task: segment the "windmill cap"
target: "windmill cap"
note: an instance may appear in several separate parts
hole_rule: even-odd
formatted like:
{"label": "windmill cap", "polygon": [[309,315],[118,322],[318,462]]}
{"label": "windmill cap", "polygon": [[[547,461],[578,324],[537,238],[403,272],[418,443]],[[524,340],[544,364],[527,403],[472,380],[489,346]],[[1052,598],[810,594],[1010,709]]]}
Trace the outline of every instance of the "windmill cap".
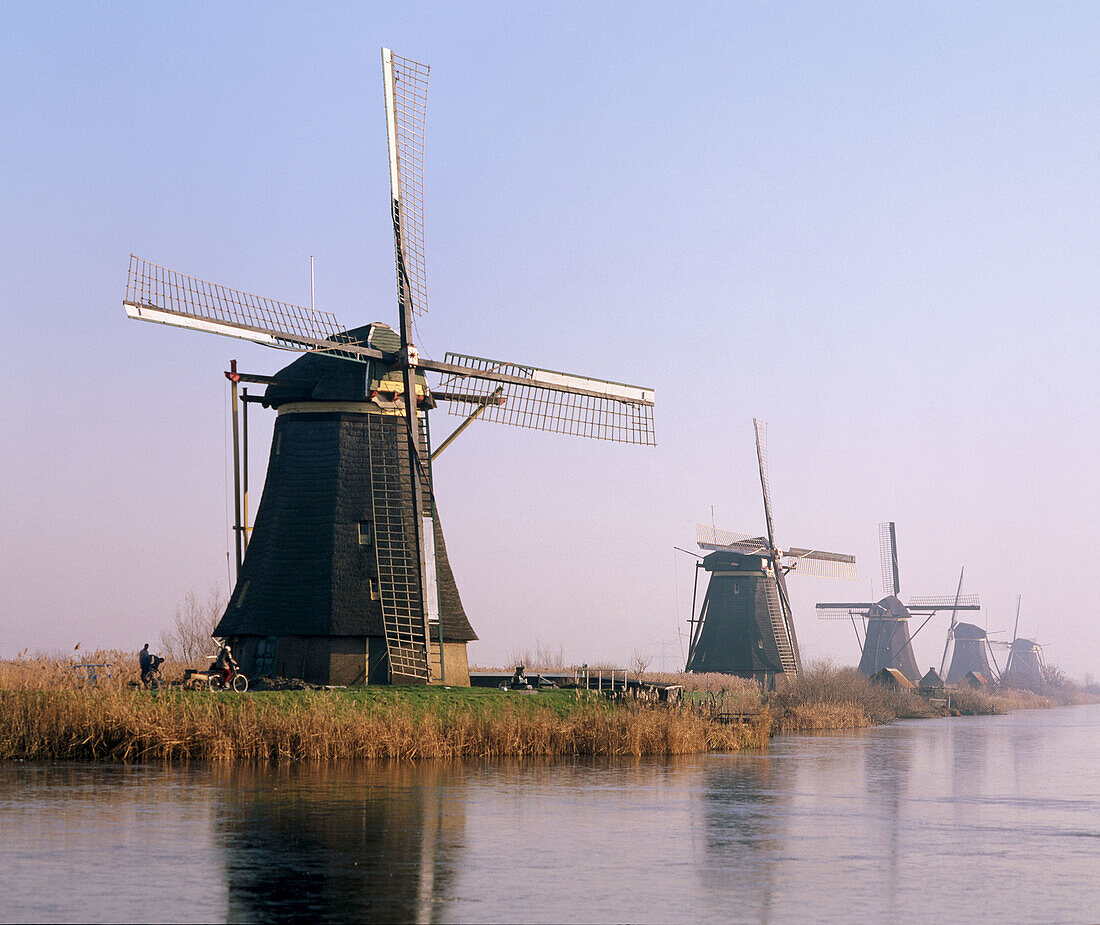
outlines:
{"label": "windmill cap", "polygon": [[[363,363],[319,353],[307,353],[274,374],[274,381],[265,390],[263,404],[275,408],[287,403],[307,401],[327,401],[360,402],[368,400],[369,380],[389,370],[385,362],[371,361],[369,370]],[[339,340],[346,340],[394,354],[400,350],[400,337],[393,328],[383,322],[374,322],[368,325],[347,330],[333,336]]]}

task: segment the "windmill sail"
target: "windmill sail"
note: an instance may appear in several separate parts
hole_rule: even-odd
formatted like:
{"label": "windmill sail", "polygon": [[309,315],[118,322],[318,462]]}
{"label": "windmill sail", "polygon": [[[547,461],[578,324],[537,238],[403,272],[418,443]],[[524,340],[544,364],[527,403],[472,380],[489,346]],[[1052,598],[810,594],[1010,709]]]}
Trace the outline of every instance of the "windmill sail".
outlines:
{"label": "windmill sail", "polygon": [[785,587],[781,584],[782,578],[773,581],[765,581],[764,588],[767,602],[768,614],[775,645],[783,672],[796,675],[801,669],[801,662],[788,603],[785,599]]}
{"label": "windmill sail", "polygon": [[769,549],[766,538],[719,529],[710,526],[696,523],[696,534],[697,544],[702,548],[714,551],[722,550],[736,552],[744,554],[759,554]]}
{"label": "windmill sail", "polygon": [[956,596],[912,596],[907,603],[907,608],[911,611],[935,611],[951,609],[957,611],[968,610],[980,610],[980,594],[961,594]]}
{"label": "windmill sail", "polygon": [[360,362],[383,356],[380,351],[362,345],[341,333],[344,329],[333,314],[275,300],[182,274],[155,264],[131,254],[124,309],[130,318],[234,337],[281,349],[305,351],[316,350]]}
{"label": "windmill sail", "polygon": [[754,418],[753,420],[758,461],[759,473],[762,489],[768,539],[770,547],[775,548],[774,536],[767,463],[767,423]]}
{"label": "windmill sail", "polygon": [[423,213],[424,201],[423,165],[424,161],[426,112],[429,66],[396,55],[389,49],[382,50],[390,151],[391,185],[397,266],[397,280],[401,300],[407,299],[412,314],[420,315],[427,311],[426,268]]}
{"label": "windmill sail", "polygon": [[[631,444],[655,445],[652,413],[654,394],[653,389],[506,362],[448,352],[444,363],[421,359],[419,366],[438,372],[444,377],[440,388],[447,390],[460,384],[462,393],[454,395],[450,403],[452,415],[466,416],[481,406],[485,409],[478,419],[544,431]],[[503,384],[503,393],[491,402],[486,401]]]}
{"label": "windmill sail", "polygon": [[881,560],[883,583],[883,593],[885,597],[896,596],[900,590],[900,583],[896,539],[896,530],[894,522],[887,522],[879,525],[880,560]]}
{"label": "windmill sail", "polygon": [[429,643],[425,640],[423,602],[415,532],[418,526],[405,499],[408,482],[408,458],[402,442],[393,440],[387,429],[372,421],[375,415],[368,415],[369,462],[373,509],[374,542],[386,647],[394,681],[427,681],[429,677]]}
{"label": "windmill sail", "polygon": [[[798,574],[807,576],[840,579],[856,579],[855,556],[799,547],[793,547],[781,553],[781,565],[786,570],[796,570]],[[750,555],[768,551],[767,538],[736,533],[697,523],[696,528],[697,544],[702,548],[714,551],[721,550]]]}

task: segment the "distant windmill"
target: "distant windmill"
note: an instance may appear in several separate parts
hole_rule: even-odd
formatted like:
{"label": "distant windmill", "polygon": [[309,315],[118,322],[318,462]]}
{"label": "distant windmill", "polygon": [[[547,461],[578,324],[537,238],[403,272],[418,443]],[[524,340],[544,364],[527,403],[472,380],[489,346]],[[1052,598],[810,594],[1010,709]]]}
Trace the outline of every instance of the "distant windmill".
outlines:
{"label": "distant windmill", "polygon": [[1007,663],[1001,678],[1003,684],[1010,687],[1040,692],[1042,685],[1045,663],[1041,644],[1032,639],[1021,638],[1018,634],[1022,595],[1018,595],[1015,623],[1011,643],[992,643],[1009,649]]}
{"label": "distant windmill", "polygon": [[[856,634],[861,646],[860,672],[871,678],[884,668],[899,670],[912,681],[919,681],[921,676],[913,650],[912,640],[936,612],[950,608],[953,612],[980,609],[978,595],[961,595],[962,573],[955,597],[913,597],[904,605],[898,597],[900,583],[895,522],[879,524],[879,540],[884,596],[880,601],[873,603],[817,603],[818,619],[831,620],[850,619],[855,627],[857,617],[861,622],[864,634],[861,640],[858,627]],[[909,620],[913,614],[928,615],[919,628],[910,635]]]}
{"label": "distant windmill", "polygon": [[[946,684],[956,684],[964,680],[971,673],[981,676],[990,681],[996,680],[999,674],[986,629],[973,624],[958,621],[953,609],[940,668],[940,674]],[[962,580],[960,575],[960,589]]]}
{"label": "distant windmill", "polygon": [[[132,256],[125,308],[131,318],[235,337],[306,354],[272,376],[227,373],[233,383],[258,382],[268,386],[261,403],[277,410],[266,482],[253,529],[237,504],[238,571],[235,588],[214,635],[228,638],[245,672],[296,677],[320,683],[468,681],[465,644],[476,637],[466,617],[449,564],[433,493],[431,461],[450,440],[431,451],[427,413],[442,401],[464,419],[455,434],[475,419],[598,439],[652,446],[652,389],[449,352],[442,363],[421,357],[412,341],[414,317],[427,310],[423,218],[423,161],[428,67],[382,49],[399,322],[397,331],[380,322],[349,329],[329,313],[275,301],[182,275]],[[439,374],[442,385],[431,389],[426,374]]]}
{"label": "distant windmill", "polygon": [[698,546],[711,551],[697,566],[710,574],[702,605],[693,621],[686,670],[694,673],[717,672],[753,678],[772,688],[778,678],[796,676],[801,670],[801,661],[785,579],[789,572],[818,577],[855,579],[855,556],[802,548],[779,549],[774,538],[767,467],[766,423],[753,419],[766,525],[766,537],[734,533],[699,524],[696,528]]}

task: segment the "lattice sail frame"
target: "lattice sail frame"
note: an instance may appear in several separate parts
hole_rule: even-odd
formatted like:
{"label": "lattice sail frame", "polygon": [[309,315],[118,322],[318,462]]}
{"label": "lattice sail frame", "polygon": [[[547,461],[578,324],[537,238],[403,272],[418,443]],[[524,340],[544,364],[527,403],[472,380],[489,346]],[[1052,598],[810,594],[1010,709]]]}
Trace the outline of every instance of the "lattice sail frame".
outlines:
{"label": "lattice sail frame", "polygon": [[391,176],[391,192],[394,204],[395,244],[397,255],[397,280],[400,293],[408,296],[412,313],[420,316],[427,311],[427,292],[424,223],[424,161],[428,78],[430,70],[428,66],[400,56],[387,49],[383,49]]}
{"label": "lattice sail frame", "polygon": [[[981,609],[979,594],[966,594],[957,596],[914,596],[905,605],[906,610],[912,613],[928,614],[946,610],[969,611],[976,611]],[[873,616],[877,607],[881,610],[880,603],[864,602],[845,603],[816,603],[815,608],[819,620],[847,620],[851,615],[867,618]]]}
{"label": "lattice sail frame", "polygon": [[900,590],[900,584],[896,540],[896,530],[894,522],[879,523],[879,537],[880,559],[883,583],[883,596],[887,597],[892,595],[896,596]]}
{"label": "lattice sail frame", "polygon": [[260,296],[176,272],[131,254],[124,307],[130,318],[240,338],[280,349],[304,351],[316,350],[360,362],[379,355],[377,351],[361,347],[340,333],[345,330],[334,314]]}
{"label": "lattice sail frame", "polygon": [[754,417],[753,421],[760,479],[762,488],[768,538],[770,544],[775,544],[768,472],[767,439],[767,423]]}
{"label": "lattice sail frame", "polygon": [[[495,360],[447,352],[445,365],[462,368],[462,373],[444,373],[441,388],[459,387],[461,393],[449,402],[452,415],[467,416],[479,408],[485,407],[478,419],[543,431],[630,444],[655,445],[653,422],[653,393],[650,389]],[[495,391],[503,386],[503,393],[499,398],[489,401]]]}
{"label": "lattice sail frame", "polygon": [[815,607],[817,619],[822,621],[839,620],[847,621],[854,617],[865,619],[869,617],[870,609],[876,605],[852,604],[839,604],[823,605],[819,603]]}
{"label": "lattice sail frame", "polygon": [[980,595],[975,593],[955,596],[913,596],[905,605],[910,611],[966,610],[980,610]]}
{"label": "lattice sail frame", "polygon": [[[780,550],[780,563],[783,568],[793,570],[793,574],[842,580],[854,580],[857,576],[854,556],[807,548],[793,547],[785,551]],[[704,524],[696,524],[697,544],[703,549],[729,551],[745,555],[769,555],[770,551],[766,538],[722,530]]]}

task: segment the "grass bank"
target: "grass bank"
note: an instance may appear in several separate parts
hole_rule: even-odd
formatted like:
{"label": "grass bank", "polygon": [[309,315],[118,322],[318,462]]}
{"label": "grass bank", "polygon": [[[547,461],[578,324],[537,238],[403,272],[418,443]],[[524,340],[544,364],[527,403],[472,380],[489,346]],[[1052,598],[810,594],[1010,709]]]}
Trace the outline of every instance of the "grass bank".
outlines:
{"label": "grass bank", "polygon": [[[947,710],[913,693],[874,685],[855,670],[818,662],[779,693],[765,693],[753,682],[724,675],[649,675],[647,680],[685,687],[684,703],[675,705],[609,700],[591,691],[558,690],[529,695],[487,689],[387,688],[253,692],[243,695],[180,690],[149,692],[130,687],[135,672],[119,672],[91,687],[65,658],[0,661],[0,760],[203,760],[265,762],[523,756],[670,755],[763,747],[773,734],[861,728],[901,719],[947,715]],[[952,690],[950,713],[993,714],[1024,708],[1048,707],[1067,700],[1008,690],[990,691]],[[96,653],[93,661],[122,663],[122,653]]]}
{"label": "grass bank", "polygon": [[689,710],[642,704],[614,705],[604,699],[568,690],[525,696],[500,692],[393,688],[356,691],[295,691],[238,695],[183,691],[153,694],[140,691],[0,691],[0,759],[130,761],[196,759],[261,762],[516,756],[663,755],[736,750],[765,745],[771,730],[770,717],[763,715],[753,724],[725,726]]}

